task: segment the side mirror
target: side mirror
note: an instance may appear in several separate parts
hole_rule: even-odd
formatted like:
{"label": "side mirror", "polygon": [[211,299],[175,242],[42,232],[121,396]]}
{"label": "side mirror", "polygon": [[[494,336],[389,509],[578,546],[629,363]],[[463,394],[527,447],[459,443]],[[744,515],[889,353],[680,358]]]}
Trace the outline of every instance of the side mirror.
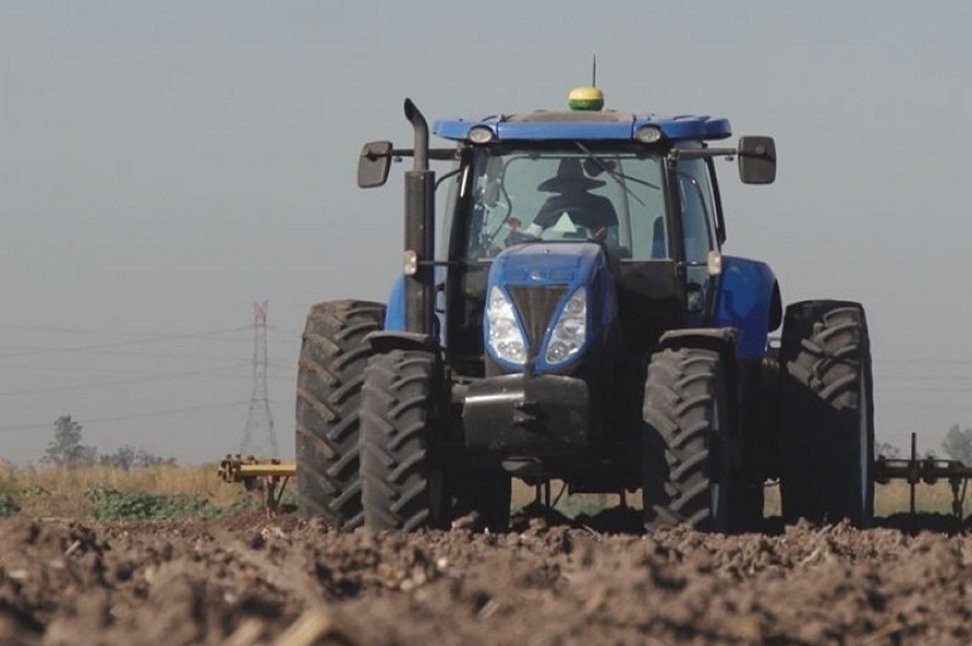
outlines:
{"label": "side mirror", "polygon": [[392,159],[393,143],[388,141],[377,141],[366,143],[363,147],[359,159],[357,177],[357,183],[360,188],[370,188],[382,186],[386,183]]}
{"label": "side mirror", "polygon": [[752,184],[769,184],[774,182],[776,174],[776,154],[775,143],[772,137],[758,136],[744,136],[739,139],[737,154],[740,178],[743,183]]}

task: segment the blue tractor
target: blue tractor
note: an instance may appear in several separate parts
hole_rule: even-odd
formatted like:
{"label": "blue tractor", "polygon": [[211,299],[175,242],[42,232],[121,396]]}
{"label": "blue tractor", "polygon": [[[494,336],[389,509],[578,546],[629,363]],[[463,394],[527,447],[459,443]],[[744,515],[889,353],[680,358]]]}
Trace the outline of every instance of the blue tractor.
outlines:
{"label": "blue tractor", "polygon": [[[763,490],[767,480],[780,479],[786,519],[869,521],[873,505],[873,428],[869,343],[862,306],[846,301],[806,301],[783,308],[778,280],[764,262],[720,254],[727,232],[715,166],[716,158],[736,157],[742,182],[767,185],[776,179],[776,150],[770,137],[741,137],[735,147],[715,146],[732,135],[728,120],[704,116],[668,117],[603,109],[603,95],[593,87],[572,91],[568,110],[547,110],[435,123],[433,132],[453,145],[430,149],[428,122],[409,99],[403,109],[415,132],[413,148],[398,149],[385,140],[363,146],[357,180],[362,188],[383,185],[393,160],[412,156],[415,167],[405,173],[405,239],[402,270],[387,304],[331,300],[312,307],[304,333],[297,392],[297,495],[303,514],[322,517],[332,526],[407,530],[448,525],[453,518],[475,512],[494,531],[509,523],[512,477],[538,487],[560,479],[574,493],[642,491],[645,528],[679,524],[715,531],[757,530],[763,518]],[[429,166],[430,159],[452,164],[438,179]],[[781,343],[771,343],[771,333],[782,325]],[[435,219],[436,201],[444,205],[444,218]]]}

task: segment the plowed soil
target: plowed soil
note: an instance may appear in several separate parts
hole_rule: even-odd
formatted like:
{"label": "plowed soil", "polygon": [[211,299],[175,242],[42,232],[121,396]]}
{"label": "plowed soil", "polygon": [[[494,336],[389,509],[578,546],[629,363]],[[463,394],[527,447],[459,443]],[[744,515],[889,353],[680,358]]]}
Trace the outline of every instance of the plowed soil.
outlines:
{"label": "plowed soil", "polygon": [[464,529],[403,535],[359,531],[341,534],[285,515],[270,521],[256,514],[208,523],[104,525],[16,517],[0,522],[0,643],[100,644],[279,643],[443,644],[838,643],[972,644],[972,537],[927,532],[913,536],[895,529],[859,531],[844,525],[822,528],[799,525],[773,535],[720,536],[675,529],[646,536],[600,532],[574,524],[549,524],[545,519],[521,519],[513,531],[497,535]]}

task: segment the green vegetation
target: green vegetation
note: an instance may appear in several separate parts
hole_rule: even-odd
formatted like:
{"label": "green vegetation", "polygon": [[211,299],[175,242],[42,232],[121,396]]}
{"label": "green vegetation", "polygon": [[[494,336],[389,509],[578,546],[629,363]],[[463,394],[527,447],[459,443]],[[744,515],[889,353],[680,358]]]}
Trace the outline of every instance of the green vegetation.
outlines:
{"label": "green vegetation", "polygon": [[235,511],[263,505],[257,493],[245,493],[242,487],[221,482],[216,476],[216,465],[182,466],[164,465],[140,468],[94,466],[82,468],[54,467],[30,468],[0,463],[0,517],[19,512],[31,516],[108,520],[142,520],[187,518],[210,519]]}
{"label": "green vegetation", "polygon": [[223,513],[223,508],[200,496],[188,494],[151,493],[136,491],[122,491],[110,488],[96,488],[87,491],[87,497],[90,505],[89,512],[95,519],[104,521],[127,520],[158,520],[194,517],[205,519],[214,519]]}
{"label": "green vegetation", "polygon": [[[216,476],[216,465],[184,466],[165,465],[125,470],[120,467],[91,466],[86,468],[16,467],[0,462],[0,519],[18,513],[34,517],[136,521],[141,520],[193,518],[205,520],[246,509],[258,509],[263,505],[261,492],[245,492],[241,486],[223,483]],[[557,510],[568,516],[583,514],[593,515],[601,510],[618,504],[618,495],[569,495],[564,494],[557,505]],[[876,488],[876,512],[882,516],[907,510],[909,495],[907,482],[898,481]],[[922,485],[917,487],[917,509],[927,512],[951,513],[951,491],[947,482],[941,481],[934,486]],[[534,488],[515,480],[513,491],[513,508],[518,509],[534,501]],[[765,512],[772,517],[780,513],[777,487],[767,487]],[[295,504],[293,483],[284,492],[282,502],[284,509]],[[640,507],[640,492],[627,495],[628,505]],[[559,494],[561,482],[553,482],[553,495]],[[966,513],[972,512],[972,503],[966,500]]]}
{"label": "green vegetation", "polygon": [[0,518],[6,518],[20,512],[20,506],[13,496],[8,493],[4,492],[0,494]]}

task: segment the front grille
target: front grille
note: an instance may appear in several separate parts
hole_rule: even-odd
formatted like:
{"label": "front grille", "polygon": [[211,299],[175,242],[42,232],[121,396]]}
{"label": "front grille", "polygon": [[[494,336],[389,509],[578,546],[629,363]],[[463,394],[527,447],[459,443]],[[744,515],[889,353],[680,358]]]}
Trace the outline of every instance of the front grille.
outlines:
{"label": "front grille", "polygon": [[544,334],[554,314],[558,304],[567,290],[567,286],[509,286],[508,290],[524,324],[528,342],[535,356],[539,354],[539,347],[543,340]]}

